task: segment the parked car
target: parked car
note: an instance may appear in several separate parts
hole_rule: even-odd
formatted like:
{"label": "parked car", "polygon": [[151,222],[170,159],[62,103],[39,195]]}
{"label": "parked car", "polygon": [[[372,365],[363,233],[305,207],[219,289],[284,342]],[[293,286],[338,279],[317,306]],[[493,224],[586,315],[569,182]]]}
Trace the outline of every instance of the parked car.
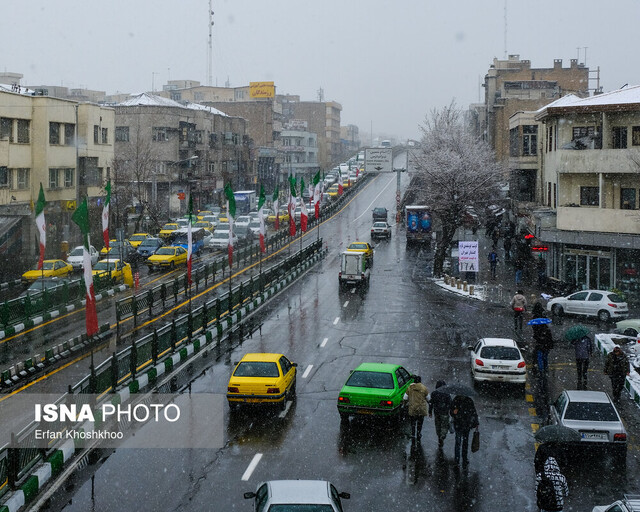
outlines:
{"label": "parked car", "polygon": [[297,364],[292,362],[282,354],[276,353],[248,353],[236,364],[228,383],[227,398],[230,408],[234,409],[240,405],[249,404],[275,404],[284,409],[288,398],[294,399],[296,391],[296,370]]}
{"label": "parked car", "polygon": [[526,383],[526,365],[522,353],[513,339],[501,338],[481,338],[474,344],[468,347],[470,354],[471,372],[475,384],[481,382],[503,382],[521,385],[523,389]]}
{"label": "parked car", "polygon": [[339,492],[330,482],[318,480],[276,480],[259,483],[256,492],[244,492],[244,499],[254,499],[254,511],[259,512],[279,511],[286,512],[343,512],[342,499],[350,499],[350,494],[345,492]]}
{"label": "parked car", "polygon": [[599,447],[612,450],[616,456],[622,459],[626,458],[627,446],[627,433],[617,410],[608,394],[601,391],[563,390],[550,407],[550,423],[560,425],[576,430],[580,433],[581,439],[577,446],[586,447]]}
{"label": "parked car", "polygon": [[640,512],[640,495],[635,495],[625,494],[623,499],[617,501],[612,504],[603,506],[595,506],[592,510],[592,512]]}
{"label": "parked car", "polygon": [[251,241],[253,237],[251,230],[249,228],[249,224],[243,224],[238,226],[234,225],[233,232],[236,237],[237,235],[238,241]]}
{"label": "parked car", "polygon": [[[83,266],[84,258],[84,246],[75,246],[72,250],[68,255],[67,262],[72,265],[74,271],[82,270]],[[92,244],[89,251],[91,260],[92,267],[98,262],[100,254],[95,248]]]}
{"label": "parked car", "polygon": [[40,278],[55,277],[67,277],[73,270],[73,266],[63,260],[57,259],[53,259],[51,260],[44,260],[41,269],[37,269],[37,264],[33,269],[23,273],[21,279],[23,283],[30,283]]}
{"label": "parked car", "polygon": [[399,365],[380,363],[363,363],[351,372],[338,397],[337,406],[341,419],[346,420],[351,415],[398,416],[403,411],[404,405],[403,398],[409,385],[413,382],[414,378],[405,368]]}
{"label": "parked car", "polygon": [[163,246],[163,242],[162,239],[155,237],[149,237],[142,242],[138,247],[137,252],[140,258],[145,259],[154,254],[159,248]]}
{"label": "parked car", "polygon": [[628,306],[619,295],[611,291],[597,290],[583,290],[564,297],[558,297],[550,299],[547,304],[547,310],[559,316],[564,314],[581,315],[596,317],[602,322],[606,322],[613,318],[618,319],[623,319],[627,317],[628,313]]}
{"label": "parked car", "polygon": [[386,221],[382,221],[378,222],[374,222],[371,228],[371,238],[374,239],[383,238],[390,239],[391,235],[391,228]]}
{"label": "parked car", "polygon": [[372,211],[372,217],[374,222],[379,221],[385,221],[385,223],[388,219],[388,212],[387,208],[381,207],[375,207]]}
{"label": "parked car", "polygon": [[623,334],[627,336],[635,336],[637,337],[640,332],[640,319],[627,319],[616,323],[616,329]]}

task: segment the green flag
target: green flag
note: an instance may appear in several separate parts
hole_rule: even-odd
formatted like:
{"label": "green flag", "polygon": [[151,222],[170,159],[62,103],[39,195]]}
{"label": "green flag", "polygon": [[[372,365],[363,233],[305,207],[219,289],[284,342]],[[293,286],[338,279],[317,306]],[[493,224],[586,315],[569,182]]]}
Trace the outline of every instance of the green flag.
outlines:
{"label": "green flag", "polygon": [[320,171],[318,171],[315,175],[313,179],[313,185],[315,186],[319,183],[320,179]]}
{"label": "green flag", "polygon": [[236,203],[234,194],[232,188],[230,184],[226,184],[224,188],[224,192],[226,197],[228,201],[228,215],[235,219],[236,211]]}
{"label": "green flag", "polygon": [[261,184],[260,191],[260,193],[257,208],[257,210],[260,210],[264,204],[266,199],[264,188]]}

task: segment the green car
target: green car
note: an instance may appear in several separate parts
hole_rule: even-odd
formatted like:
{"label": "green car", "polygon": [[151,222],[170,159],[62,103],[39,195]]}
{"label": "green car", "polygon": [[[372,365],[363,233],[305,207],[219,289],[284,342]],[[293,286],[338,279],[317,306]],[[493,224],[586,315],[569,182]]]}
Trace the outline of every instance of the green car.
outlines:
{"label": "green car", "polygon": [[340,392],[337,405],[341,419],[347,420],[350,415],[360,415],[395,416],[401,413],[403,407],[403,398],[408,386],[414,381],[414,376],[400,365],[377,363],[362,363],[352,372]]}

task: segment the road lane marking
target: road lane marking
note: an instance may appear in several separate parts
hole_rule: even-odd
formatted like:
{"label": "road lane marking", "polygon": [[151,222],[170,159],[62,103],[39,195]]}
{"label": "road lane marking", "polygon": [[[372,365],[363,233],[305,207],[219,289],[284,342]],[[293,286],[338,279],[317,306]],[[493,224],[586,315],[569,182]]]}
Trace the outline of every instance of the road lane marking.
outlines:
{"label": "road lane marking", "polygon": [[355,288],[351,288],[351,292],[352,294],[356,293],[356,289]]}
{"label": "road lane marking", "polygon": [[338,317],[336,317],[333,322],[333,325],[337,325],[338,321],[339,323],[340,318]]}
{"label": "road lane marking", "polygon": [[328,338],[324,338],[320,345],[321,348],[325,347],[326,343],[327,345]]}
{"label": "road lane marking", "polygon": [[251,462],[242,476],[242,481],[248,481],[252,474],[262,457],[262,453],[257,453],[253,458]]}
{"label": "road lane marking", "polygon": [[307,378],[310,372],[313,367],[312,363],[311,365],[308,365],[304,372],[302,376],[302,378]]}
{"label": "road lane marking", "polygon": [[531,426],[532,430],[534,433],[534,434],[539,430],[540,426],[540,425],[536,423],[532,423]]}
{"label": "road lane marking", "polygon": [[534,397],[530,394],[526,394],[525,399],[526,397],[526,401],[531,403],[534,402]]}
{"label": "road lane marking", "polygon": [[354,221],[356,221],[362,217],[369,212],[371,207],[376,201],[379,197],[386,189],[390,184],[397,180],[397,179],[394,175],[389,181],[383,188],[380,192],[365,209],[362,214],[355,218]]}
{"label": "road lane marking", "polygon": [[347,299],[343,305],[344,309],[345,308],[348,306],[349,302]]}

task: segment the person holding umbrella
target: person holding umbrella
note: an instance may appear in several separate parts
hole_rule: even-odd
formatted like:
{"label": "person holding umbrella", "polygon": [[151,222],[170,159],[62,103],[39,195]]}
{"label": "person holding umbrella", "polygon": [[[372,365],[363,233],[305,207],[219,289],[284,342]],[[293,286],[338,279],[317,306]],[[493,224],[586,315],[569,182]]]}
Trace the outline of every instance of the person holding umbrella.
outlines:
{"label": "person holding umbrella", "polygon": [[478,430],[479,424],[478,417],[474,402],[471,397],[462,395],[456,395],[452,401],[450,407],[450,414],[452,418],[455,434],[455,450],[454,452],[456,465],[459,465],[461,456],[463,465],[468,465],[468,443],[470,430],[474,428]]}
{"label": "person holding umbrella", "polygon": [[433,391],[428,398],[429,405],[428,414],[430,418],[435,413],[435,428],[438,439],[438,446],[441,449],[450,427],[450,422],[449,411],[451,403],[451,396],[447,393],[441,391],[440,388],[446,386],[446,382],[440,379],[436,384],[436,390]]}
{"label": "person holding umbrella", "polygon": [[609,376],[611,381],[614,401],[618,402],[620,399],[626,376],[630,374],[630,367],[628,358],[622,351],[619,345],[615,345],[613,351],[609,353],[606,359],[604,369],[604,373]]}

